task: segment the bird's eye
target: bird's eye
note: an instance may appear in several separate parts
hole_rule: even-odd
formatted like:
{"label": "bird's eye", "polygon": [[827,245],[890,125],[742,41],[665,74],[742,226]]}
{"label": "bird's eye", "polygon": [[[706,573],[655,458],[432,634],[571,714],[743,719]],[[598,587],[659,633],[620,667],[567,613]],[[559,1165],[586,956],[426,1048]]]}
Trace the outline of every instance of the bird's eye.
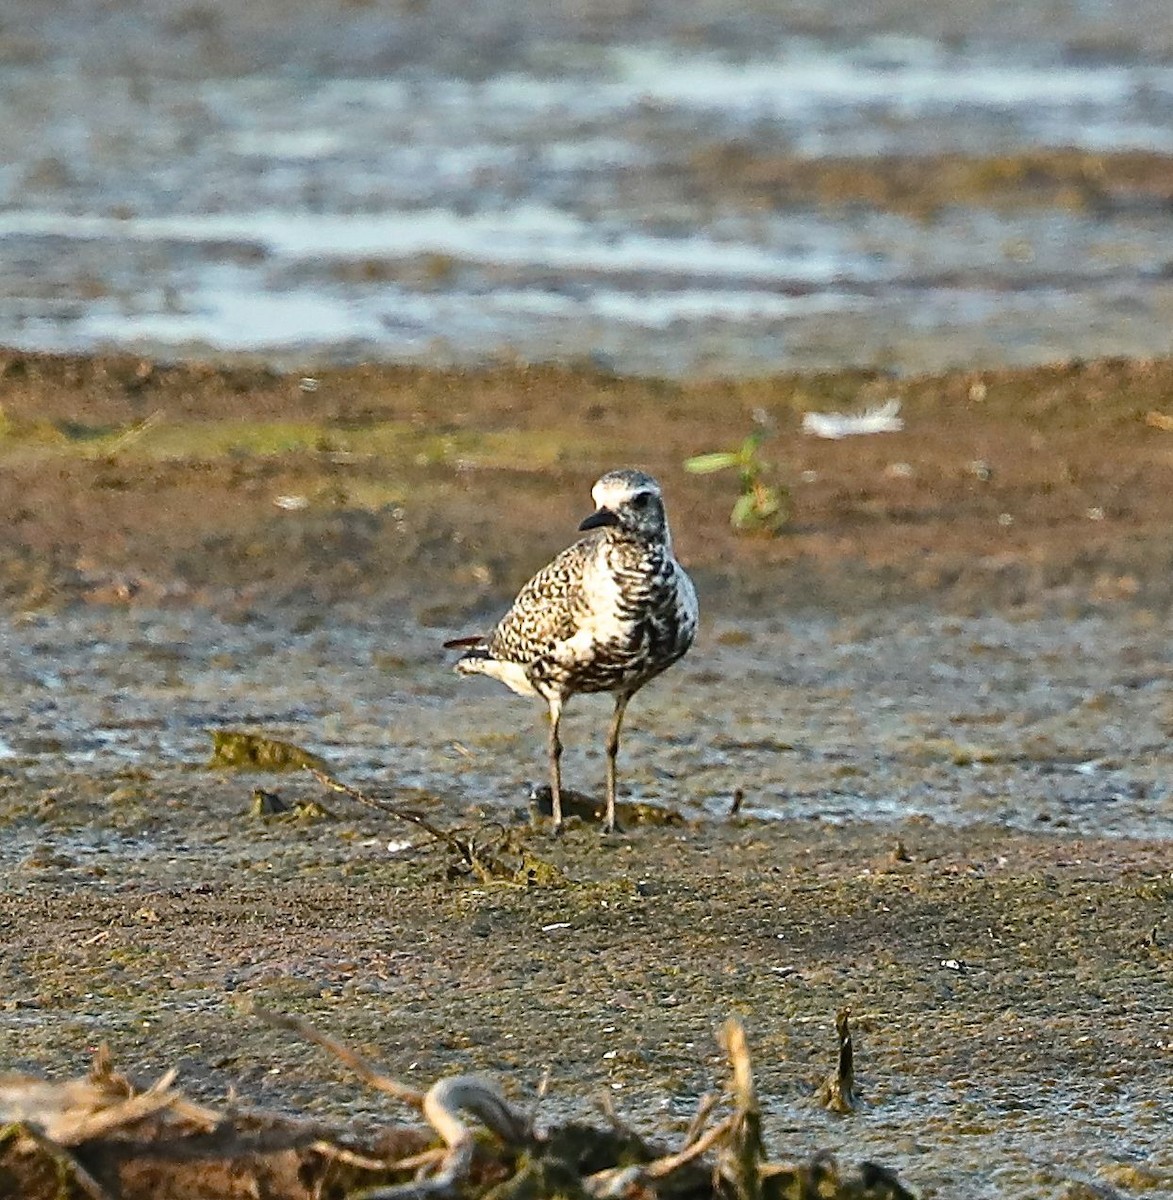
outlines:
{"label": "bird's eye", "polygon": [[645,492],[641,492],[634,497],[632,502],[635,507],[642,509],[646,509],[649,505],[652,498],[650,493]]}

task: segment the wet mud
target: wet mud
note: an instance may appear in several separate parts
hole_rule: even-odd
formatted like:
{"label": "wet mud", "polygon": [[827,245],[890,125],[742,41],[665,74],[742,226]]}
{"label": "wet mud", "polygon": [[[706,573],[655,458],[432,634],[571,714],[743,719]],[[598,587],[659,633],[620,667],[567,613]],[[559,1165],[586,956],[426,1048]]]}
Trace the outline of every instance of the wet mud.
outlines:
{"label": "wet mud", "polygon": [[[235,1085],[253,1102],[360,1124],[381,1118],[377,1100],[323,1089],[321,1060],[241,1013],[246,997],[344,1036],[408,1081],[474,1069],[500,1073],[527,1103],[549,1071],[548,1118],[580,1117],[601,1092],[646,1136],[678,1135],[724,1066],[714,1032],[731,1013],[747,1024],[772,1153],[885,1162],[923,1197],[1161,1196],[1173,1187],[1167,1107],[1173,883],[1169,613],[1168,362],[1117,362],[902,379],[850,373],[684,386],[523,367],[466,375],[370,367],[291,376],[260,370],[10,355],[5,359],[0,471],[5,611],[0,628],[0,1061],[11,1068],[75,1076],[103,1040],[123,1068],[148,1079],[177,1064],[187,1093],[213,1103]],[[543,773],[541,713],[488,683],[454,677],[439,644],[488,621],[521,581],[573,535],[595,473],[635,462],[663,478],[680,554],[697,576],[706,620],[696,650],[633,703],[620,769],[626,798],[680,816],[605,839],[587,818],[557,841],[531,819],[530,786]],[[793,521],[774,539],[734,534],[730,478],[684,473],[686,455],[729,447],[754,426],[756,408],[776,427],[764,447],[794,498]],[[241,769],[278,765],[235,733],[284,740],[366,793],[540,867],[508,882],[471,873],[447,843],[325,788],[306,772]],[[802,411],[855,408],[900,397],[905,432],[825,443],[798,432]],[[601,790],[604,707],[582,699],[567,714],[565,777],[590,800]],[[816,1094],[836,1058],[836,1012],[851,1008],[857,1108],[829,1113]]]}

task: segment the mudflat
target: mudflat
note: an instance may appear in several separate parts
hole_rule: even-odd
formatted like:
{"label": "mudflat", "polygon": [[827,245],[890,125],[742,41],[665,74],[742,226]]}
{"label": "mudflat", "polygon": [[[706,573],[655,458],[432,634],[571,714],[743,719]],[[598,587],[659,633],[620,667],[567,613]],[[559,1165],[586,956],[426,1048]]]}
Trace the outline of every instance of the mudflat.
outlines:
{"label": "mudflat", "polygon": [[[246,996],[352,1040],[404,1079],[488,1069],[524,1100],[549,1070],[548,1119],[584,1114],[601,1091],[643,1132],[677,1132],[724,1069],[714,1030],[738,1014],[749,1032],[771,1147],[782,1157],[821,1149],[886,1163],[922,1196],[1159,1195],[1173,1187],[1168,1118],[1173,800],[1169,784],[1173,362],[1119,361],[906,378],[861,372],[669,383],[520,365],[463,374],[376,366],[287,375],[266,369],[6,354],[0,379],[0,585],[5,603],[0,671],[1,1061],[13,1069],[76,1074],[103,1040],[122,1067],[146,1078],[177,1064],[190,1093],[212,1100],[234,1086],[255,1103],[370,1122],[386,1112],[314,1055],[239,1011]],[[556,840],[530,819],[527,783],[542,776],[541,713],[489,685],[454,678],[439,643],[489,623],[524,579],[573,536],[597,473],[626,463],[650,469],[664,484],[678,552],[697,578],[706,623],[695,651],[633,704],[620,781],[633,802],[623,836],[605,838],[586,820]],[[410,807],[524,868],[514,878],[480,877],[420,829],[326,791],[306,772],[252,772],[213,762],[210,731],[245,730],[301,745],[369,796]],[[737,479],[686,474],[686,456],[734,447],[754,428],[772,431],[760,449],[793,511],[778,537],[737,535],[729,525]],[[802,412],[857,409],[899,398],[905,431],[829,442],[800,433]],[[604,707],[581,702],[568,717],[567,782],[592,797],[601,789]],[[846,1117],[824,1111],[813,1090],[834,1063],[836,1010],[852,1009],[860,1106]]]}

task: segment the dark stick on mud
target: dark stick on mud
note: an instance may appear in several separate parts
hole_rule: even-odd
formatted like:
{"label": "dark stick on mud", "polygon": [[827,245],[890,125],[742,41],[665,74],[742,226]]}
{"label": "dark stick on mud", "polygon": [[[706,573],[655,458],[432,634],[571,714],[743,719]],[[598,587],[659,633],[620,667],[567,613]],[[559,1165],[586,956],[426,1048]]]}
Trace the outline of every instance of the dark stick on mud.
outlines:
{"label": "dark stick on mud", "polygon": [[844,1114],[854,1111],[857,1102],[854,1089],[854,1058],[852,1038],[850,1027],[850,1009],[844,1007],[836,1015],[836,1029],[838,1041],[838,1058],[836,1071],[827,1076],[817,1092],[817,1099],[825,1107],[832,1111]]}
{"label": "dark stick on mud", "polygon": [[490,857],[477,850],[474,843],[436,825],[419,812],[387,801],[378,800],[313,765],[307,765],[306,769],[327,789],[344,794],[361,804],[380,812],[386,813],[420,828],[434,839],[446,845],[456,853],[464,863],[483,878],[508,878],[511,873]]}
{"label": "dark stick on mud", "polygon": [[[327,789],[341,793],[370,808],[390,815],[421,828],[434,839],[454,851],[460,861],[460,871],[470,870],[482,881],[508,884],[514,886],[559,886],[565,881],[562,873],[551,864],[530,854],[515,844],[510,834],[495,823],[495,827],[500,831],[496,839],[497,855],[479,846],[473,836],[466,838],[436,825],[419,812],[388,801],[378,800],[336,778],[314,764],[306,764],[305,768]],[[512,852],[518,857],[518,865],[512,866],[500,856]]]}
{"label": "dark stick on mud", "polygon": [[376,799],[314,766],[306,766],[307,770],[327,789],[344,794],[363,805],[388,814],[419,827],[435,839],[445,843],[462,854],[467,854],[468,844],[454,834],[438,827],[417,811],[386,801]]}

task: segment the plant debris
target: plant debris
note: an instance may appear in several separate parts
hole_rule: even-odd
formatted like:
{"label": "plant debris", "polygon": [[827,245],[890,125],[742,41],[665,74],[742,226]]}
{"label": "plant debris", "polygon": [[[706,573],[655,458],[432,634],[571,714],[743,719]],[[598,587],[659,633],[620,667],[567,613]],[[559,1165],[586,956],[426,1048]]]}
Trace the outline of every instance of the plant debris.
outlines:
{"label": "plant debris", "polygon": [[[59,1084],[28,1075],[0,1075],[0,1194],[31,1200],[153,1200],[163,1195],[195,1200],[341,1200],[361,1194],[368,1200],[415,1200],[465,1197],[489,1200],[539,1200],[554,1196],[586,1200],[786,1200],[817,1196],[829,1200],[912,1200],[912,1195],[889,1170],[870,1163],[844,1174],[831,1156],[822,1152],[806,1163],[768,1162],[744,1029],[732,1018],[720,1031],[731,1068],[728,1114],[709,1124],[718,1101],[704,1096],[678,1150],[641,1139],[614,1116],[605,1130],[575,1123],[540,1129],[489,1080],[475,1076],[445,1077],[423,1091],[395,1080],[348,1046],[296,1017],[253,1008],[255,1017],[320,1047],[352,1070],[362,1082],[424,1118],[428,1127],[396,1122],[362,1137],[341,1125],[234,1105],[221,1109],[191,1102],[177,1089],[174,1069],[143,1090],[113,1070],[108,1050],[100,1049],[87,1076]],[[481,1135],[466,1121],[469,1116],[484,1128]]]}
{"label": "plant debris", "polygon": [[494,825],[494,835],[479,843],[475,834],[467,836],[439,827],[418,811],[393,802],[374,798],[316,767],[309,767],[310,772],[324,787],[347,796],[363,805],[414,825],[451,850],[455,857],[448,870],[449,877],[471,874],[483,882],[494,882],[525,886],[561,886],[568,882],[565,876],[552,864],[534,855],[518,841],[514,834]]}

